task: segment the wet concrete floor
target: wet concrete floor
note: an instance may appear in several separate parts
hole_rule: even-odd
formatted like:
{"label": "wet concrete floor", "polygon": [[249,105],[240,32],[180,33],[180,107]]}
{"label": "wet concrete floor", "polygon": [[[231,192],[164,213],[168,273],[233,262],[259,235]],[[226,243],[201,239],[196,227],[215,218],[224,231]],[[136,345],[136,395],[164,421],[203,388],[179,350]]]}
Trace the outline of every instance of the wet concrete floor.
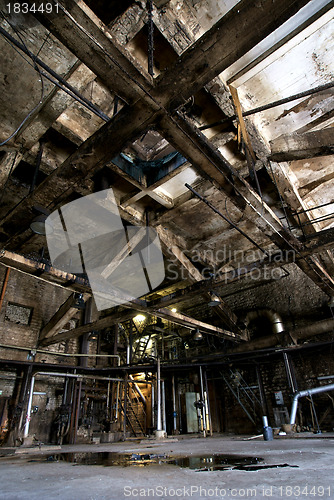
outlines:
{"label": "wet concrete floor", "polygon": [[48,448],[45,452],[42,446],[40,451],[31,450],[31,454],[8,455],[0,458],[0,499],[7,500],[103,500],[129,498],[191,498],[195,499],[224,498],[334,498],[334,436],[291,439],[276,438],[272,441],[254,440],[247,441],[240,437],[215,436],[210,438],[182,437],[177,441],[142,443],[131,441],[120,443],[93,445],[68,445],[54,452]]}

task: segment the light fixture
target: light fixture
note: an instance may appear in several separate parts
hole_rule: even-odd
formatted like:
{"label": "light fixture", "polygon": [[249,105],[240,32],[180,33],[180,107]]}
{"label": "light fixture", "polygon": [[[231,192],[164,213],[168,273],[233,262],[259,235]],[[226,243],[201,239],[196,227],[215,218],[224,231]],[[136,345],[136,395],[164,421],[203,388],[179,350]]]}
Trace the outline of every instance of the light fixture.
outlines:
{"label": "light fixture", "polygon": [[30,227],[32,231],[36,234],[42,235],[46,235],[45,220],[46,222],[47,216],[42,214],[35,217],[30,224]]}
{"label": "light fixture", "polygon": [[209,303],[208,301],[208,306],[212,307],[216,307],[216,306],[220,305],[221,301],[220,301],[219,297],[215,296]]}
{"label": "light fixture", "polygon": [[89,334],[88,341],[95,341],[99,338],[98,337],[99,332],[94,330]]}
{"label": "light fixture", "polygon": [[142,322],[147,318],[143,315],[141,314],[137,314],[139,315],[136,315],[133,319],[138,322]]}
{"label": "light fixture", "polygon": [[[34,217],[30,224],[30,227],[32,231],[36,234],[45,236],[46,234],[46,220],[50,214],[49,210],[39,205],[37,205],[32,207],[32,211],[36,214],[38,214],[38,215]],[[48,231],[52,230],[51,226],[48,223]]]}
{"label": "light fixture", "polygon": [[76,301],[73,306],[75,308],[79,310],[83,310],[85,307],[85,303],[83,299],[83,295],[81,293],[76,299]]}
{"label": "light fixture", "polygon": [[176,308],[172,308],[171,311],[172,312],[174,313],[178,311],[177,310]]}
{"label": "light fixture", "polygon": [[203,339],[203,335],[202,334],[199,330],[200,329],[196,329],[196,330],[192,338],[194,338],[192,339],[198,341]]}

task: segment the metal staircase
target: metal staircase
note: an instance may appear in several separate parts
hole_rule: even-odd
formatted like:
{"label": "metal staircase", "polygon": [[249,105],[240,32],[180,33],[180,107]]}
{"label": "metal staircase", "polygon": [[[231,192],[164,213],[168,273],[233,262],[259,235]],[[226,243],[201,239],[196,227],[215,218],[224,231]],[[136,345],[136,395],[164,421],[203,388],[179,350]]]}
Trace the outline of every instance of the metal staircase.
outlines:
{"label": "metal staircase", "polygon": [[260,399],[253,390],[258,388],[258,386],[250,386],[244,379],[239,371],[235,369],[234,370],[230,369],[229,373],[221,373],[222,377],[226,384],[229,389],[247,416],[255,426],[261,421],[262,413],[262,407]]}
{"label": "metal staircase", "polygon": [[145,406],[143,402],[138,396],[136,391],[132,388],[131,384],[127,384],[126,401],[126,405],[124,399],[124,392],[123,397],[120,403],[120,407],[124,418],[125,408],[126,407],[126,421],[129,428],[132,434],[136,437],[142,437],[146,435],[146,415]]}

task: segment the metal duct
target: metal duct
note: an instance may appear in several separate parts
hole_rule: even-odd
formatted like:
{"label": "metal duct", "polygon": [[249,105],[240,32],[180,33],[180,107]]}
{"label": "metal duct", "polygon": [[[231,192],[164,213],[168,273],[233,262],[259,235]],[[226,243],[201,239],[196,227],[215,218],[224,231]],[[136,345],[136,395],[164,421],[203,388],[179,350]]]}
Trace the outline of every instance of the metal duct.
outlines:
{"label": "metal duct", "polygon": [[[312,323],[306,326],[297,329],[291,330],[291,336],[295,341],[305,339],[334,330],[334,318],[329,319],[323,320],[316,323]],[[278,340],[276,335],[268,335],[270,336],[263,337],[249,341],[246,345],[243,344],[237,347],[229,352],[242,352],[254,350],[258,349],[269,348],[278,344]]]}
{"label": "metal duct", "polygon": [[282,319],[280,315],[276,312],[270,309],[259,309],[261,310],[252,311],[248,312],[244,321],[247,328],[250,322],[261,317],[265,317],[271,322],[272,326],[272,331],[274,335],[282,333],[284,331],[284,327]]}
{"label": "metal duct", "polygon": [[315,388],[296,392],[294,396],[291,410],[290,419],[290,424],[293,425],[295,424],[296,415],[297,411],[298,403],[299,398],[307,396],[311,396],[311,395],[334,390],[334,384],[329,384],[329,385],[317,387]]}

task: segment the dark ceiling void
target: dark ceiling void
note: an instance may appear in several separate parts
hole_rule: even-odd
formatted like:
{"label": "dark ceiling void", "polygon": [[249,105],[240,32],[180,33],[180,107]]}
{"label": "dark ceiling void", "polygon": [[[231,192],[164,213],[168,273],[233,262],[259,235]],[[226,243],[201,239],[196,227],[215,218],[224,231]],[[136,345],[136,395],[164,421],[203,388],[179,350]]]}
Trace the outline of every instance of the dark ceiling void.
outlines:
{"label": "dark ceiling void", "polygon": [[134,2],[133,0],[121,0],[123,1],[115,0],[87,0],[86,3],[93,12],[101,19],[103,23],[107,25],[113,21],[130,7]]}

